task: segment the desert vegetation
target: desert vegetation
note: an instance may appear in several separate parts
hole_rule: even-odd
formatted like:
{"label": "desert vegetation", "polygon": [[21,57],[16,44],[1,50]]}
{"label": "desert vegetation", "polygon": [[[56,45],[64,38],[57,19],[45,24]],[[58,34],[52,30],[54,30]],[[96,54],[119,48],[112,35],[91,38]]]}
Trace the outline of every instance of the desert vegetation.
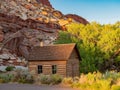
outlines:
{"label": "desert vegetation", "polygon": [[52,75],[44,75],[42,74],[38,75],[34,75],[34,73],[30,73],[28,70],[18,69],[13,68],[15,69],[10,69],[14,67],[10,66],[7,66],[9,67],[6,67],[6,71],[0,73],[0,83],[19,83],[26,84],[24,83],[31,84],[35,84],[42,85],[40,84],[53,85],[58,84],[62,82],[63,77],[61,77],[61,76],[56,74]]}
{"label": "desert vegetation", "polygon": [[50,85],[60,84],[74,88],[79,88],[81,90],[120,90],[120,72],[112,71],[106,71],[105,73],[97,72],[99,71],[95,72],[92,73],[90,72],[87,74],[81,74],[80,77],[76,77],[72,78],[73,77],[68,77],[64,78],[56,74],[52,75],[45,75],[41,74],[37,76],[36,76],[32,74],[31,74],[26,70],[25,70],[18,69],[14,71],[10,71],[5,73],[5,72],[1,74],[0,75],[0,83],[22,83],[35,84],[39,85],[43,84]]}
{"label": "desert vegetation", "polygon": [[40,74],[42,75],[39,75],[36,82],[39,84],[42,84],[53,85],[61,83],[63,78],[59,75],[55,74],[51,75],[46,75]]}
{"label": "desert vegetation", "polygon": [[74,88],[80,88],[80,90],[120,90],[120,73],[118,73],[114,71],[107,71],[103,74],[99,72],[95,72],[86,74],[81,74],[80,79],[79,77],[69,78],[65,78],[63,79],[63,83]]}
{"label": "desert vegetation", "polygon": [[[17,69],[13,70],[12,71],[11,67],[7,67],[6,70],[8,72],[4,72],[0,73],[0,83],[8,83],[12,82],[12,83],[16,82],[21,83],[31,83],[31,85],[34,81],[34,80],[33,76],[28,72],[28,70]],[[9,70],[9,68],[10,68],[10,69]]]}

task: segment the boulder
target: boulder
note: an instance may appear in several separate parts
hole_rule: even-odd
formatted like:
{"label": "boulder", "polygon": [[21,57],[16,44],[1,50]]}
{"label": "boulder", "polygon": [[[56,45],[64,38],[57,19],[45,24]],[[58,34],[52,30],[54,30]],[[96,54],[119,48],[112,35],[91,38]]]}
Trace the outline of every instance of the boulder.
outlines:
{"label": "boulder", "polygon": [[13,60],[9,60],[8,63],[12,64],[14,61]]}
{"label": "boulder", "polygon": [[57,11],[53,11],[52,13],[55,17],[60,18],[64,17],[63,16],[63,14],[59,11],[55,10]]}
{"label": "boulder", "polygon": [[17,59],[17,62],[22,62],[22,60],[19,56]]}
{"label": "boulder", "polygon": [[7,66],[0,66],[0,71],[7,71],[5,70]]}
{"label": "boulder", "polygon": [[10,59],[9,55],[7,54],[1,54],[0,57],[0,59],[6,59],[6,60]]}

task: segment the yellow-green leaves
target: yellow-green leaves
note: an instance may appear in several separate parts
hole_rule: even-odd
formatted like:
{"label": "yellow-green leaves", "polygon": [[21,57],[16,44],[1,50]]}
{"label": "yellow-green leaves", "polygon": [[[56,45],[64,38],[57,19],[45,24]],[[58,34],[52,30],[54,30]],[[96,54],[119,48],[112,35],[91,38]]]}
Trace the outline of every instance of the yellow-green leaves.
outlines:
{"label": "yellow-green leaves", "polygon": [[[120,47],[120,22],[118,22],[112,25],[110,24],[105,25],[101,25],[95,22],[92,22],[92,23],[85,25],[81,24],[73,23],[67,26],[67,32],[60,32],[60,38],[62,39],[58,39],[57,42],[59,42],[60,41],[65,43],[76,42],[78,46],[78,49],[80,53],[82,60],[80,65],[81,69],[80,70],[85,73],[92,72],[98,70],[104,70],[105,68],[105,64],[103,63],[107,60],[109,63],[109,60]],[[114,61],[115,63],[119,61],[120,61],[118,56],[120,56],[120,55],[117,56],[113,58],[115,59]],[[63,38],[64,37],[66,38]]]}

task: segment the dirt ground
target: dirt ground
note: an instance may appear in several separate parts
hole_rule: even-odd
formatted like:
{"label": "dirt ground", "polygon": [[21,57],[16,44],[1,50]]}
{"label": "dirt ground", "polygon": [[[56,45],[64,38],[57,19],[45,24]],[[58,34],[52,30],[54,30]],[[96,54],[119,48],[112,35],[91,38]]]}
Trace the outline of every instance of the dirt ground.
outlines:
{"label": "dirt ground", "polygon": [[34,85],[26,84],[0,84],[0,90],[78,90],[80,89],[75,89],[66,87],[54,86],[38,85]]}

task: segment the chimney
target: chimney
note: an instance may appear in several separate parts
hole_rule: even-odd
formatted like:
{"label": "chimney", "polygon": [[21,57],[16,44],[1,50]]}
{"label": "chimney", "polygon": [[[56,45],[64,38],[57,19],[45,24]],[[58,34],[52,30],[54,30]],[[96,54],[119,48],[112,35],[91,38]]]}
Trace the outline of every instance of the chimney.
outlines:
{"label": "chimney", "polygon": [[31,2],[31,0],[26,0],[29,2]]}
{"label": "chimney", "polygon": [[42,41],[40,41],[40,47],[43,47],[44,46],[44,42]]}
{"label": "chimney", "polygon": [[40,47],[43,47],[44,45],[43,39],[41,38],[39,38],[40,43]]}

